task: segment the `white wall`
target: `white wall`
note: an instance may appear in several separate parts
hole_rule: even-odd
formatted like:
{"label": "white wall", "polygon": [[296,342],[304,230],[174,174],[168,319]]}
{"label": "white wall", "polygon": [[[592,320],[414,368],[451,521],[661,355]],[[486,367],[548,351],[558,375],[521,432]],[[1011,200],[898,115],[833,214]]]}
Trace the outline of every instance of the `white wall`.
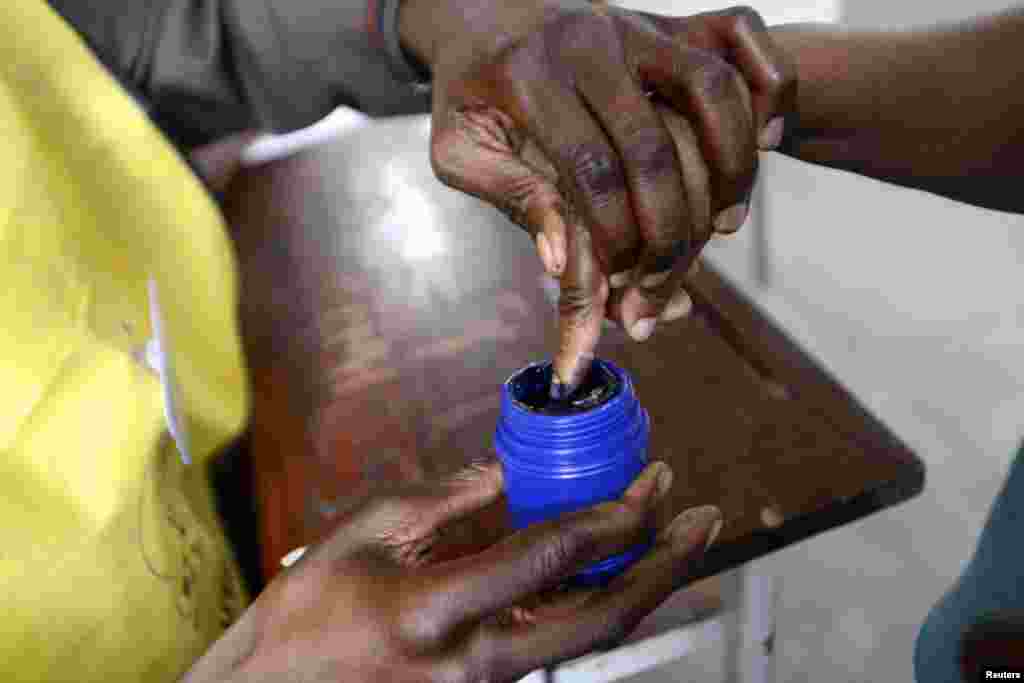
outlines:
{"label": "white wall", "polygon": [[995,13],[1021,3],[1013,3],[1006,0],[973,0],[969,2],[962,2],[955,0],[947,0],[940,2],[920,0],[845,0],[841,17],[843,22],[858,27],[868,26],[872,27],[893,28],[915,26],[922,24],[955,21],[965,19],[982,14]]}
{"label": "white wall", "polygon": [[[781,0],[774,0],[770,2],[750,2],[746,3],[759,11],[769,24],[803,21],[828,21],[838,18],[839,0],[795,0],[788,2]],[[717,10],[740,2],[729,3],[688,0],[613,0],[612,4],[623,7],[667,15],[683,16],[703,11]]]}
{"label": "white wall", "polygon": [[1016,4],[1005,0],[974,0],[968,3],[951,0],[940,2],[924,0],[794,0],[753,0],[749,2],[709,2],[705,0],[611,0],[614,5],[668,15],[687,15],[697,12],[719,9],[735,4],[746,4],[755,8],[765,17],[769,24],[800,21],[827,21],[840,20],[849,25],[889,28],[919,25],[925,23],[953,21],[984,13],[998,12]]}

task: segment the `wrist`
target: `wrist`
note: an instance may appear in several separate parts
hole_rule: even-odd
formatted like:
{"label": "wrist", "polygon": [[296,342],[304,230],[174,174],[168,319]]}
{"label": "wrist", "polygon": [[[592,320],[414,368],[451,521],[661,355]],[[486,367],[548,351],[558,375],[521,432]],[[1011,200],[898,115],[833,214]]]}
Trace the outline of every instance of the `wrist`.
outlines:
{"label": "wrist", "polygon": [[786,56],[794,68],[796,83],[795,96],[785,117],[784,137],[778,151],[791,155],[797,144],[810,136],[828,129],[839,120],[828,111],[826,105],[829,91],[842,90],[849,58],[842,52],[847,48],[835,38],[841,34],[834,25],[811,23],[773,25],[768,28],[768,33],[775,44]]}
{"label": "wrist", "polygon": [[795,68],[798,85],[808,82],[814,82],[840,75],[837,70],[841,67],[835,54],[829,54],[830,50],[834,51],[835,27],[827,24],[802,23],[776,25],[768,27],[767,31],[773,42],[789,59]]}
{"label": "wrist", "polygon": [[801,70],[801,65],[806,61],[803,57],[801,48],[805,43],[807,31],[815,28],[814,24],[784,24],[767,27],[767,31],[773,42],[793,66],[796,79],[795,97],[790,104],[790,110],[784,113],[785,126],[781,142],[776,151],[786,154],[792,155],[796,145],[799,141],[799,132],[802,128],[800,118],[800,103],[801,91],[804,84],[804,75]]}
{"label": "wrist", "polygon": [[482,54],[496,54],[509,44],[522,38],[538,27],[550,13],[588,8],[593,4],[603,4],[606,0],[520,0],[513,2],[498,0],[480,0],[471,7],[459,0],[392,0],[398,3],[397,35],[402,48],[409,57],[431,72],[435,71],[439,60],[459,62],[472,62]]}

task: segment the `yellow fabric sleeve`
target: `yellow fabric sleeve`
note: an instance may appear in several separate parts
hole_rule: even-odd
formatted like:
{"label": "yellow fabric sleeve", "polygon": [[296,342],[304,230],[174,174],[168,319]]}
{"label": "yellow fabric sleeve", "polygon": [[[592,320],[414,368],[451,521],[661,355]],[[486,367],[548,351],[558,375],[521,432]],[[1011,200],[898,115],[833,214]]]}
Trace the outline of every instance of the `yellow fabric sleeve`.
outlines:
{"label": "yellow fabric sleeve", "polygon": [[[205,463],[244,426],[247,415],[247,389],[235,314],[237,283],[231,246],[218,209],[184,162],[97,61],[70,27],[41,0],[0,3],[0,137],[6,150],[0,165],[0,467],[0,602],[0,668],[8,681],[175,681],[237,615],[246,601],[229,548],[217,523]],[[157,281],[197,462],[183,466],[167,434],[159,378],[143,361],[142,349],[151,336],[146,287],[149,277]]]}

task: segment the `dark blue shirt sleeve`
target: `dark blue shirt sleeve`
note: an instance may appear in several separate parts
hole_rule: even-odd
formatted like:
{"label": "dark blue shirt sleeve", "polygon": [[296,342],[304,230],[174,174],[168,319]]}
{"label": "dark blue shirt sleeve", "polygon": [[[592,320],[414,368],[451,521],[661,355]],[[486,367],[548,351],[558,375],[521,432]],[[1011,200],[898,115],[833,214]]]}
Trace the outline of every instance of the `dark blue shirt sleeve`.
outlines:
{"label": "dark blue shirt sleeve", "polygon": [[422,74],[402,58],[396,35],[397,0],[75,0],[50,0],[50,4],[77,30],[101,60],[125,86],[144,99],[151,116],[179,145],[196,146],[249,127],[281,132],[310,125],[342,104],[375,116],[429,112],[429,93],[422,85]]}

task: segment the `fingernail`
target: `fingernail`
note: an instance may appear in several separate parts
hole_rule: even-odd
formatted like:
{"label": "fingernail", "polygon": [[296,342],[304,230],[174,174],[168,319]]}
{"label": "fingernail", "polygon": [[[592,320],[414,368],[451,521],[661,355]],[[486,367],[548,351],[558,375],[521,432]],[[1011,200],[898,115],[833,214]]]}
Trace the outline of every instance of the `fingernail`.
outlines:
{"label": "fingernail", "polygon": [[784,121],[782,117],[773,117],[765,126],[759,136],[759,147],[764,150],[771,150],[776,148],[780,145],[784,131]]}
{"label": "fingernail", "polygon": [[671,471],[666,463],[659,461],[650,464],[629,486],[625,495],[639,496],[646,490],[647,500],[652,503],[657,501],[667,489],[664,480],[666,473],[668,477],[667,485],[671,485]]}
{"label": "fingernail", "polygon": [[630,330],[630,336],[636,341],[641,342],[645,341],[651,337],[658,321],[654,318],[643,318],[634,323]]}
{"label": "fingernail", "polygon": [[705,551],[707,551],[716,541],[724,525],[723,519],[718,519],[713,525],[708,534],[705,546]]}
{"label": "fingernail", "polygon": [[286,568],[291,566],[297,562],[307,551],[307,546],[303,546],[292,550],[283,557],[280,561],[281,566]]}
{"label": "fingernail", "polygon": [[648,289],[652,289],[657,287],[664,283],[671,276],[672,272],[670,269],[662,272],[648,275],[641,280],[641,287]]}
{"label": "fingernail", "polygon": [[660,318],[661,322],[671,322],[679,319],[690,313],[692,309],[692,301],[687,292],[680,290],[671,299],[662,312]]}
{"label": "fingernail", "polygon": [[511,616],[517,623],[524,624],[532,624],[536,623],[536,616],[531,610],[520,607],[513,607],[511,611]]}
{"label": "fingernail", "polygon": [[550,242],[544,233],[538,233],[536,237],[536,245],[538,253],[546,271],[552,274],[556,274],[556,265]]}
{"label": "fingernail", "polygon": [[483,477],[494,476],[500,469],[500,463],[492,460],[481,460],[471,463],[458,470],[451,476],[451,480],[456,483],[462,483],[469,482],[474,483],[480,481]]}
{"label": "fingernail", "polygon": [[542,233],[545,235],[551,254],[553,273],[557,274],[561,274],[565,267],[567,258],[566,253],[566,246],[565,239],[566,231],[564,223],[558,213],[552,211],[547,217],[544,222]]}
{"label": "fingernail", "polygon": [[618,289],[624,287],[629,283],[631,274],[629,270],[613,274],[609,279],[609,284],[612,289]]}
{"label": "fingernail", "polygon": [[719,213],[714,222],[715,231],[719,233],[727,234],[736,233],[745,221],[748,213],[749,205],[744,202],[732,206]]}
{"label": "fingernail", "polygon": [[672,485],[674,476],[670,467],[666,463],[661,463],[662,466],[659,471],[657,477],[657,487],[655,495],[655,500],[660,500],[665,497]]}
{"label": "fingernail", "polygon": [[769,528],[779,528],[784,522],[784,517],[781,508],[776,503],[762,508],[761,519],[763,525]]}
{"label": "fingernail", "polygon": [[[712,539],[712,534],[717,534],[714,529],[715,522],[721,522],[721,512],[717,507],[709,505],[689,509],[682,513],[671,523],[666,531],[673,545],[682,548],[689,548],[695,541],[694,537],[699,535],[706,529],[705,538]],[[704,542],[706,548],[708,543]]]}

